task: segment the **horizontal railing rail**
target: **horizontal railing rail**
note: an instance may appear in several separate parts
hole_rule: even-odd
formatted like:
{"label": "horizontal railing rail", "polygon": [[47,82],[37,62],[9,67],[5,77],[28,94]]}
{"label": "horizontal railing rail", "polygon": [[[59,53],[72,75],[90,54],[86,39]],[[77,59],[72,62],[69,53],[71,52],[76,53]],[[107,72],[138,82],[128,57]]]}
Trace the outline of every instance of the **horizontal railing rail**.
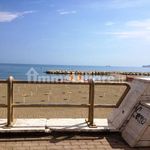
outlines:
{"label": "horizontal railing rail", "polygon": [[[56,81],[47,82],[31,81],[33,82],[25,81],[20,81],[14,80],[12,76],[11,76],[7,79],[9,80],[1,80],[0,83],[6,83],[7,85],[7,104],[0,104],[0,108],[1,107],[7,108],[7,126],[12,126],[14,118],[13,116],[13,112],[14,108],[19,107],[69,107],[84,108],[88,108],[88,118],[87,122],[89,126],[90,127],[94,127],[94,108],[116,108],[120,105],[130,89],[130,84],[126,82],[120,82],[122,83],[114,82],[95,82],[91,79],[92,80],[82,82],[68,81],[60,81],[56,82]],[[79,85],[89,85],[89,103],[87,104],[67,104],[55,103],[37,104],[17,104],[13,102],[13,96],[14,92],[13,88],[14,84],[60,84]],[[94,102],[95,90],[95,86],[98,85],[113,85],[118,86],[123,85],[121,86],[126,86],[126,88],[124,92],[121,96],[117,103],[118,104],[95,104]]]}
{"label": "horizontal railing rail", "polygon": [[0,80],[0,83],[8,83],[8,81],[6,80]]}
{"label": "horizontal railing rail", "polygon": [[[13,104],[13,107],[74,107],[87,108],[91,105],[89,104],[66,104],[52,103],[49,104],[49,103],[45,104]],[[94,108],[117,108],[119,107],[115,105],[117,104],[94,104]],[[0,107],[3,108],[7,108],[8,105],[6,104],[0,104]]]}
{"label": "horizontal railing rail", "polygon": [[48,104],[49,103],[45,104],[13,104],[14,107],[74,107],[87,108],[91,105],[89,104],[64,104],[54,103]]}

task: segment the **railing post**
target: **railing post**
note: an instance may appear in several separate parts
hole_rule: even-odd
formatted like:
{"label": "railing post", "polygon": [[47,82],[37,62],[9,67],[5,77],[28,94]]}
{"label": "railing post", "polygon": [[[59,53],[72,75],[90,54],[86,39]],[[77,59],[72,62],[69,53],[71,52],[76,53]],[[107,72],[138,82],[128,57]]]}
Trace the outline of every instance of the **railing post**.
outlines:
{"label": "railing post", "polygon": [[94,123],[94,95],[95,85],[93,79],[89,80],[89,105],[90,103],[88,114],[88,120],[87,123],[88,121],[88,126],[91,127],[96,127],[96,125]]}
{"label": "railing post", "polygon": [[7,103],[7,125],[8,127],[12,126],[13,120],[13,78],[11,75],[8,79],[8,90],[7,88],[8,93],[7,96],[8,94]]}

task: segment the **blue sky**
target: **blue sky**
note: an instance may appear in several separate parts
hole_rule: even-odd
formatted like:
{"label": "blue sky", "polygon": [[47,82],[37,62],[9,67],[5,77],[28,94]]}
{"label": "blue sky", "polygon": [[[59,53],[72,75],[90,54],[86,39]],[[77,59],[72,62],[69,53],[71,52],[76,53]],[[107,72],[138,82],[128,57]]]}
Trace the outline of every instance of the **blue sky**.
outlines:
{"label": "blue sky", "polygon": [[103,65],[126,66],[139,66],[147,64],[150,64],[150,0],[10,0],[0,0],[0,63],[11,63],[44,64],[78,65],[96,65],[100,66]]}

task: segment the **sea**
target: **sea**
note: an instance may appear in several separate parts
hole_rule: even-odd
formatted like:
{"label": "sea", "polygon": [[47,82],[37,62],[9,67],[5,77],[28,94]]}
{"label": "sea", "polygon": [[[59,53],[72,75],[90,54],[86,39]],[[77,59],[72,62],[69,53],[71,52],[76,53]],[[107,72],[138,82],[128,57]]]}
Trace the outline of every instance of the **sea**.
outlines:
{"label": "sea", "polygon": [[0,64],[0,80],[6,80],[9,76],[13,76],[16,80],[27,80],[27,74],[30,69],[34,69],[38,74],[38,75],[43,76],[47,74],[45,72],[48,70],[58,70],[75,71],[107,71],[111,72],[112,71],[131,72],[150,72],[150,66],[149,68],[143,67],[130,67],[112,66],[89,66],[71,65],[51,65],[33,64]]}

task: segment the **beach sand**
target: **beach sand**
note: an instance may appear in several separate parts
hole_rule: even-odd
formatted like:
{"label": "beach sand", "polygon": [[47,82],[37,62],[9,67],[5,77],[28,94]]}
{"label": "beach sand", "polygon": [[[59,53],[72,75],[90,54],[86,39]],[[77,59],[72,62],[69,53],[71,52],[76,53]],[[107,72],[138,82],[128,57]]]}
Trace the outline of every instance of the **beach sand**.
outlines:
{"label": "beach sand", "polygon": [[[45,104],[49,103],[74,104],[88,104],[89,98],[89,86],[87,85],[83,85],[51,84],[14,84],[14,103],[19,104]],[[44,108],[40,107],[36,108],[30,107],[26,108],[22,107],[20,108],[14,108],[14,117],[17,118],[87,118],[88,116],[88,110],[87,108],[59,107],[46,107]],[[96,85],[95,88],[95,104],[116,104],[122,94],[126,88],[126,86],[104,85]],[[107,117],[112,110],[113,109],[107,108],[95,108],[94,115],[97,118],[103,118]],[[7,104],[7,85],[5,84],[0,84],[0,104]],[[6,118],[7,114],[7,109],[5,108],[0,108],[0,118]]]}

